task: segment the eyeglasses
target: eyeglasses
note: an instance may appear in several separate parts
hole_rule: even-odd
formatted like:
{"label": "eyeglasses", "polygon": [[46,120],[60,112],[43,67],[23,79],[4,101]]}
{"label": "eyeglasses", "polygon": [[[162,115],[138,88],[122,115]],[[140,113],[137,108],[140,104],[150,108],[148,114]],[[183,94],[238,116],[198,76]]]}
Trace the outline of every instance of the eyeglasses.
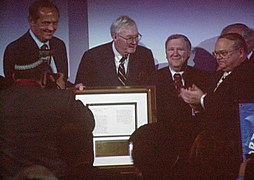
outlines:
{"label": "eyeglasses", "polygon": [[122,36],[119,34],[119,37],[124,38],[122,39],[126,40],[127,43],[132,43],[130,42],[136,41],[137,42],[141,40],[142,36],[140,33],[136,36],[126,38]]}
{"label": "eyeglasses", "polygon": [[216,51],[212,52],[212,53],[215,58],[219,57],[226,58],[234,51],[238,50],[238,48],[236,49],[230,50],[226,50]]}

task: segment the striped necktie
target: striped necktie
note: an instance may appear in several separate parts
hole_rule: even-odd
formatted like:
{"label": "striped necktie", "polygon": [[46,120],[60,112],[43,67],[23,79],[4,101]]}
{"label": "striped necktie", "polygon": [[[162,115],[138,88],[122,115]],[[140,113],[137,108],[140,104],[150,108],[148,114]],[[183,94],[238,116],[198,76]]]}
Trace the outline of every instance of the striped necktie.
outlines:
{"label": "striped necktie", "polygon": [[127,79],[125,71],[124,63],[125,63],[126,58],[127,57],[123,56],[120,61],[120,63],[118,69],[118,79],[120,83],[124,86],[126,85],[126,81]]}
{"label": "striped necktie", "polygon": [[180,93],[182,86],[183,88],[182,77],[180,73],[175,73],[174,76],[174,85],[177,92]]}

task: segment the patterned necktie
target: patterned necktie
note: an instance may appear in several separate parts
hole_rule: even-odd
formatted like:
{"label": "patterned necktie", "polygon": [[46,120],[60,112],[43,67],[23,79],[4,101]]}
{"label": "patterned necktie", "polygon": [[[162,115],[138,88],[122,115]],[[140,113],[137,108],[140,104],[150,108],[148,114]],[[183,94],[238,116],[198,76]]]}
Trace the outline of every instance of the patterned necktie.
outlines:
{"label": "patterned necktie", "polygon": [[41,47],[42,50],[47,50],[48,49],[48,45],[47,44],[43,44]]}
{"label": "patterned necktie", "polygon": [[43,44],[40,49],[41,49],[40,54],[40,58],[45,62],[49,64],[51,64],[51,61],[50,50],[47,44]]}
{"label": "patterned necktie", "polygon": [[180,93],[182,86],[183,88],[182,77],[180,73],[175,73],[174,76],[174,85],[177,92]]}
{"label": "patterned necktie", "polygon": [[124,86],[126,85],[126,78],[127,80],[126,76],[124,64],[126,59],[126,57],[122,57],[120,61],[120,63],[118,69],[118,79],[120,83]]}

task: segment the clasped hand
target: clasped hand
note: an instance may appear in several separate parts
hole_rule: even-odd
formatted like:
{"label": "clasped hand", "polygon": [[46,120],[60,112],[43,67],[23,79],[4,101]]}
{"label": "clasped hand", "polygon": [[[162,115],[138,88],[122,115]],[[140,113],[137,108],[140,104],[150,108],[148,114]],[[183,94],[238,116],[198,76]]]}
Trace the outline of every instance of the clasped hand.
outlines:
{"label": "clasped hand", "polygon": [[180,97],[187,103],[192,107],[195,107],[200,105],[200,100],[202,95],[204,95],[204,92],[195,85],[193,84],[192,86],[186,89],[182,88],[180,93]]}

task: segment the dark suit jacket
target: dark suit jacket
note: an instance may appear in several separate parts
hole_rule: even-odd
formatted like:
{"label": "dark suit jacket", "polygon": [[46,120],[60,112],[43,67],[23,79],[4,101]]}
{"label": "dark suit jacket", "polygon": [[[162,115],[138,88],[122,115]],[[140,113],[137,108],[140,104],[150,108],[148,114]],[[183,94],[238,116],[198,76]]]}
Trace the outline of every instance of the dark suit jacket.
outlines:
{"label": "dark suit jacket", "polygon": [[234,131],[238,131],[239,126],[238,125],[238,121],[236,112],[237,108],[237,104],[238,100],[252,98],[254,97],[254,65],[249,61],[247,60],[233,70],[231,74],[227,76],[225,80],[221,83],[215,92],[213,92],[219,80],[223,73],[224,72],[216,72],[210,84],[210,90],[206,97],[205,96],[204,102],[206,110],[204,112],[206,116],[205,117],[207,120],[205,125],[224,129],[228,129]]}
{"label": "dark suit jacket", "polygon": [[[91,49],[85,52],[81,60],[78,70],[76,78],[76,83],[82,83],[86,86],[96,87],[97,86],[119,86],[121,85],[118,80],[116,70],[114,55],[112,48],[112,42],[104,44]],[[148,84],[148,80],[150,79],[150,75],[155,71],[155,66],[153,56],[151,50],[141,46],[137,46],[136,52],[130,55],[129,59],[128,70],[127,85],[129,86],[140,85],[144,85]]]}
{"label": "dark suit jacket", "polygon": [[43,165],[52,171],[58,177],[63,175],[74,165],[86,161],[92,165],[93,161],[93,149],[92,134],[95,124],[92,112],[79,101],[75,101],[73,93],[65,90],[56,90],[42,89],[38,87],[15,87],[17,86],[1,91],[0,98],[0,155],[0,177],[13,176],[17,174],[21,169],[32,164]]}
{"label": "dark suit jacket", "polygon": [[[192,110],[188,104],[184,102],[181,98],[179,98],[174,86],[174,84],[171,73],[168,66],[158,70],[153,79],[154,79],[156,86],[156,91],[157,113],[158,121],[171,122],[169,123],[176,122],[184,122],[184,121],[188,122],[192,116]],[[198,70],[190,66],[187,66],[183,76],[183,78],[185,82],[185,87],[187,88],[191,86],[192,84],[196,84],[199,87],[204,91],[206,91],[209,73],[208,73],[204,71]]]}
{"label": "dark suit jacket", "polygon": [[232,147],[235,151],[232,155],[232,158],[234,158],[234,162],[235,172],[238,173],[241,159],[241,155],[240,150],[241,146],[240,135],[240,128],[238,114],[238,101],[242,99],[254,98],[254,67],[251,61],[246,60],[232,71],[230,75],[227,76],[219,86],[214,93],[214,90],[223,72],[216,72],[210,84],[211,85],[208,93],[204,99],[205,110],[199,114],[202,119],[202,128],[212,130],[222,136],[230,138],[233,142]]}
{"label": "dark suit jacket", "polygon": [[[15,63],[21,61],[28,62],[35,61],[39,56],[39,49],[36,43],[32,38],[29,33],[30,32],[26,32],[25,34],[18,39],[10,43],[5,49],[3,62],[4,74],[7,80],[12,82],[12,75],[14,71],[14,67]],[[57,71],[63,73],[65,78],[67,79],[68,77],[68,63],[67,58],[66,47],[63,41],[58,38],[54,37],[49,41],[49,42],[51,50],[57,69]]]}
{"label": "dark suit jacket", "polygon": [[[161,69],[155,74],[153,79],[156,85],[156,99],[157,107],[156,105],[157,115],[157,121],[162,123],[170,130],[170,135],[175,137],[173,141],[168,143],[172,145],[172,148],[176,148],[179,156],[184,159],[188,157],[189,150],[194,139],[199,131],[199,124],[197,119],[192,115],[192,111],[191,107],[180,98],[175,88],[171,73],[168,66]],[[185,87],[187,88],[195,84],[199,87],[204,91],[206,91],[209,74],[208,72],[196,69],[188,65],[184,71],[183,78],[185,82]]]}

